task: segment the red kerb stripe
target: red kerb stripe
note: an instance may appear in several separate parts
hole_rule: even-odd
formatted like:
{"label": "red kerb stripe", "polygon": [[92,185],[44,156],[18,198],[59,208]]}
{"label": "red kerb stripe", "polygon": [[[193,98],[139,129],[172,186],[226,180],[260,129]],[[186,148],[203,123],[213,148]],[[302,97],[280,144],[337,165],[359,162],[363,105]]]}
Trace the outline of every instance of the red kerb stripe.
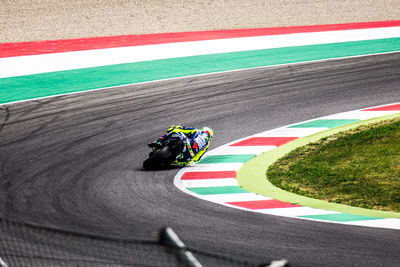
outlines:
{"label": "red kerb stripe", "polygon": [[183,42],[220,39],[272,35],[313,32],[344,30],[390,27],[400,26],[400,20],[395,21],[386,21],[337,24],[319,25],[304,26],[284,27],[225,30],[189,32],[177,33],[166,33],[138,35],[132,35],[105,37],[100,37],[43,41],[15,43],[6,43],[0,44],[0,58],[18,56],[77,51],[120,47],[146,45]]}
{"label": "red kerb stripe", "polygon": [[213,171],[211,172],[185,172],[181,178],[183,180],[187,180],[206,179],[213,179],[232,178],[236,178],[236,172],[234,171]]}
{"label": "red kerb stripe", "polygon": [[280,146],[294,140],[298,138],[299,137],[253,137],[246,139],[230,145],[231,146]]}
{"label": "red kerb stripe", "polygon": [[400,104],[392,104],[394,105],[390,105],[381,107],[366,109],[362,110],[363,111],[395,111],[399,110],[400,112]]}
{"label": "red kerb stripe", "polygon": [[233,205],[245,208],[252,209],[264,209],[281,208],[296,207],[300,207],[300,205],[295,205],[290,203],[284,202],[274,199],[272,200],[263,200],[253,201],[233,202],[227,202],[227,204]]}

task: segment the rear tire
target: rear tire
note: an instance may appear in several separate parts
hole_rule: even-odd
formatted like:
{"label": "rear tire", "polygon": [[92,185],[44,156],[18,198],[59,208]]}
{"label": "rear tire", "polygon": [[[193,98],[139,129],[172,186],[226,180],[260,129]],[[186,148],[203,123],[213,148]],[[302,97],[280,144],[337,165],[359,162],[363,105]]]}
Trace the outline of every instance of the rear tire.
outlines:
{"label": "rear tire", "polygon": [[150,155],[149,158],[144,161],[143,164],[144,169],[149,170],[153,170],[165,168],[169,166],[175,159],[175,156],[172,149],[168,146],[164,146]]}

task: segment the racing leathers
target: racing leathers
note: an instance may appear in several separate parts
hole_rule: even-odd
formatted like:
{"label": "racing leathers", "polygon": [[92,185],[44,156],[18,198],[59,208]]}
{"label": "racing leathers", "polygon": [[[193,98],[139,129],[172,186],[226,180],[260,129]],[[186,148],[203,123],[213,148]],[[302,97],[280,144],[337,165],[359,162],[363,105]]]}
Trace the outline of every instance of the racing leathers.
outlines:
{"label": "racing leathers", "polygon": [[202,157],[207,150],[209,146],[210,138],[209,134],[199,129],[172,125],[158,140],[148,145],[151,147],[161,147],[165,141],[173,134],[181,139],[184,145],[182,152],[178,157],[172,164],[175,165],[186,166],[193,162],[198,162]]}

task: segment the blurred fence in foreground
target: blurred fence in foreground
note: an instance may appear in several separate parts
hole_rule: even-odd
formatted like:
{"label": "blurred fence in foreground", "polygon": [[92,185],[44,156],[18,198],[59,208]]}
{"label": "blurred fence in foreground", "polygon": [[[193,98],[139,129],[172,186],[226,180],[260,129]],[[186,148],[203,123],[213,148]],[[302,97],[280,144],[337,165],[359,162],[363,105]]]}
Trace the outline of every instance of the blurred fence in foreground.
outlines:
{"label": "blurred fence in foreground", "polygon": [[27,266],[141,266],[195,266],[183,259],[182,252],[191,252],[202,266],[266,266],[269,264],[259,264],[231,258],[204,251],[188,248],[184,246],[180,247],[174,243],[166,240],[164,234],[160,235],[160,240],[124,240],[100,237],[52,229],[48,228],[10,221],[0,218],[0,267]]}

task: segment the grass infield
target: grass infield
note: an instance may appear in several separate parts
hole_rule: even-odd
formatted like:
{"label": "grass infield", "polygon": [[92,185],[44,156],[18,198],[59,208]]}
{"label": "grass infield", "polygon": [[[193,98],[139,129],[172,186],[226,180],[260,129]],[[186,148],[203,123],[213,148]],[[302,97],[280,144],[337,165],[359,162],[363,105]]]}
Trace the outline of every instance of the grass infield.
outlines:
{"label": "grass infield", "polygon": [[309,197],[352,206],[370,209],[396,212],[400,212],[400,117],[395,119],[382,121],[373,124],[365,125],[330,136],[296,149],[277,161],[268,168],[267,175],[271,183],[280,188],[293,193]]}

